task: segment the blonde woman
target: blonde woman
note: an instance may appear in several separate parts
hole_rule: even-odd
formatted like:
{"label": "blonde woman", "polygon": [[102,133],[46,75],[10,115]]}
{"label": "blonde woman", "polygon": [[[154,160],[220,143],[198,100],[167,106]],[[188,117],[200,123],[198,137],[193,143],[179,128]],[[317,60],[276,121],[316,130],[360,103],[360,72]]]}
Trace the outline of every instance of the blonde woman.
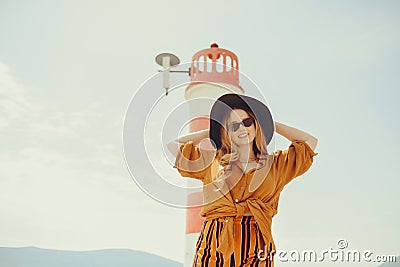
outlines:
{"label": "blonde woman", "polygon": [[[312,164],[314,156],[318,154],[314,152],[318,141],[314,136],[301,130],[274,121],[266,105],[254,98],[247,96],[235,94],[224,94],[214,104],[210,113],[210,129],[188,134],[173,141],[168,144],[169,150],[176,155],[175,167],[182,176],[200,180],[203,184],[203,205],[200,215],[205,218],[196,246],[196,252],[193,262],[193,266],[274,266],[274,256],[276,249],[271,232],[272,218],[277,212],[280,193],[290,181],[306,172]],[[292,144],[285,150],[278,150],[271,153],[266,149],[275,132],[288,139]]]}

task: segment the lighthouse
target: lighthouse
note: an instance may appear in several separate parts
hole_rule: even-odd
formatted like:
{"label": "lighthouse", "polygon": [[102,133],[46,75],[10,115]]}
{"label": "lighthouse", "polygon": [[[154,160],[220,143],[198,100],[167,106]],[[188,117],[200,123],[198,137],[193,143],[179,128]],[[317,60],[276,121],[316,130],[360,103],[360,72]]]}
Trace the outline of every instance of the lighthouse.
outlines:
{"label": "lighthouse", "polygon": [[[189,72],[191,81],[185,90],[185,99],[188,101],[200,98],[217,99],[221,96],[227,93],[233,93],[244,94],[244,90],[239,83],[239,72],[238,57],[232,52],[228,50],[220,48],[217,43],[212,43],[209,48],[201,50],[193,55]],[[186,211],[186,225],[185,254],[184,267],[192,266],[196,245],[204,219],[200,215],[201,205],[203,202],[203,197],[202,192],[196,192],[187,195],[187,206],[189,206]],[[189,126],[189,131],[193,132],[209,128],[209,116],[212,106],[212,102],[201,106],[202,107],[191,105],[189,101],[189,113],[191,120]],[[196,182],[188,178],[187,183],[188,186],[197,186]]]}

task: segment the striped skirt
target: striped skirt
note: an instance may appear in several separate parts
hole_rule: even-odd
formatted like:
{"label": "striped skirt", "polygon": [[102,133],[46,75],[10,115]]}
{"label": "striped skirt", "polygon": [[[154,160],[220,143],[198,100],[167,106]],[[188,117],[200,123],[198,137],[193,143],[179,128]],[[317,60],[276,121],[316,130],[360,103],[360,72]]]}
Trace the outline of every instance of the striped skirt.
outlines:
{"label": "striped skirt", "polygon": [[[267,248],[264,242],[260,231],[258,225],[253,216],[243,216],[234,218],[235,251],[229,259],[224,261],[222,254],[216,251],[219,244],[219,238],[224,225],[224,219],[220,218],[204,221],[196,245],[196,251],[193,263],[193,267],[219,267],[226,266],[231,267],[264,266],[273,267],[275,263],[266,256],[265,250],[271,251],[272,246],[271,242]],[[263,253],[257,253],[263,249]]]}

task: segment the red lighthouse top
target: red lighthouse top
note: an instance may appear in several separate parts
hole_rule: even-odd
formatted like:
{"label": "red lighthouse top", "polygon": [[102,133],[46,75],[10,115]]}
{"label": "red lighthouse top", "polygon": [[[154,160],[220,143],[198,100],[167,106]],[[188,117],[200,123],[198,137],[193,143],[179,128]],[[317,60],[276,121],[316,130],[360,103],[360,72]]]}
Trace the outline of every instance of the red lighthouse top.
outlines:
{"label": "red lighthouse top", "polygon": [[188,91],[194,84],[201,83],[206,83],[208,82],[225,84],[232,85],[237,88],[244,92],[244,91],[239,84],[239,74],[238,57],[232,52],[228,50],[220,48],[217,43],[212,43],[209,48],[201,50],[194,54],[192,58],[191,69],[190,67],[191,84],[187,88]]}

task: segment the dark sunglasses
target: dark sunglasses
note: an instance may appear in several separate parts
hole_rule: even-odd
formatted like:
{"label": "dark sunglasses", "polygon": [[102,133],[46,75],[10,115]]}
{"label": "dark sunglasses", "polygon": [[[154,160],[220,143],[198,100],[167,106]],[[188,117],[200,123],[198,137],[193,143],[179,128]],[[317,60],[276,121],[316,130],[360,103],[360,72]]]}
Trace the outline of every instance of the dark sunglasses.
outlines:
{"label": "dark sunglasses", "polygon": [[239,129],[241,124],[242,124],[246,127],[250,127],[254,123],[254,119],[252,117],[248,117],[248,118],[242,120],[242,122],[238,122],[230,124],[230,129],[234,132],[235,132]]}

